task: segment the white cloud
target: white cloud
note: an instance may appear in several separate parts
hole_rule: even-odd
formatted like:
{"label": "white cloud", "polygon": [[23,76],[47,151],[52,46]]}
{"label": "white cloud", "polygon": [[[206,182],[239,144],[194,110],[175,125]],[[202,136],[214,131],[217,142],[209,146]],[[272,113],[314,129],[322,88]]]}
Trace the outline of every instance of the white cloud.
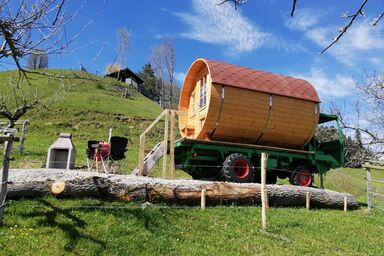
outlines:
{"label": "white cloud", "polygon": [[384,64],[383,59],[378,57],[372,56],[374,57],[369,57],[368,60],[370,63],[376,66],[383,66]]}
{"label": "white cloud", "polygon": [[287,18],[285,22],[285,26],[289,28],[294,30],[305,31],[314,26],[318,24],[319,20],[322,16],[322,15],[323,14],[318,11],[308,8],[302,8],[304,9],[297,10],[294,17]]}
{"label": "white cloud", "polygon": [[330,29],[328,28],[315,28],[306,31],[306,36],[311,40],[317,44],[322,46],[324,44],[329,42]]}
{"label": "white cloud", "polygon": [[175,72],[174,76],[175,80],[179,82],[181,84],[183,83],[186,75],[184,72]]}
{"label": "white cloud", "polygon": [[[365,60],[369,61],[369,55],[375,55],[375,51],[384,49],[384,42],[381,34],[379,34],[377,29],[369,24],[368,19],[359,23],[354,24],[342,37],[339,41],[328,50],[331,55],[340,62],[349,65],[354,65],[358,61]],[[328,27],[326,28],[319,28],[311,29],[306,32],[307,37],[319,46],[324,47],[330,43],[333,35],[334,37],[338,32],[333,28]]]}
{"label": "white cloud", "polygon": [[181,36],[202,42],[227,46],[239,52],[248,52],[267,44],[271,44],[275,45],[277,40],[270,33],[264,32],[257,26],[248,19],[242,15],[240,10],[235,10],[232,5],[226,4],[218,6],[216,2],[212,0],[193,0],[193,13],[174,13],[179,17],[189,26],[189,30],[181,34]]}
{"label": "white cloud", "polygon": [[327,100],[344,97],[348,96],[354,93],[354,80],[350,77],[338,74],[335,76],[329,77],[325,74],[323,70],[316,68],[312,68],[309,74],[293,75],[293,77],[297,77],[306,80],[312,84],[315,88],[319,95],[321,100]]}
{"label": "white cloud", "polygon": [[[365,18],[365,19],[354,23],[340,39],[340,40],[325,52],[325,54],[329,54],[341,63],[352,66],[365,61],[371,64],[375,64],[370,59],[376,55],[378,50],[384,50],[384,41],[381,32],[383,26],[379,22],[379,25],[374,27],[370,24],[369,25],[370,18]],[[332,42],[333,38],[339,35],[336,25],[319,27],[320,22],[319,21],[324,15],[312,9],[302,9],[296,11],[297,18],[286,20],[285,26],[293,30],[303,31],[305,33],[305,37],[320,47],[319,51],[323,49]]]}

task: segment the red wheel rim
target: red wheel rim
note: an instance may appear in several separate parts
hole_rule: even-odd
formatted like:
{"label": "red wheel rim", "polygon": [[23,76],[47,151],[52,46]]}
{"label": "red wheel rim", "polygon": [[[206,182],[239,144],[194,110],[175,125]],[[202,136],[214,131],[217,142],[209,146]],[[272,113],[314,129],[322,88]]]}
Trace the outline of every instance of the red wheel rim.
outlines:
{"label": "red wheel rim", "polygon": [[234,161],[234,171],[237,177],[240,179],[244,178],[248,176],[250,170],[250,166],[246,160],[242,159],[237,159],[239,160]]}
{"label": "red wheel rim", "polygon": [[308,187],[311,185],[312,181],[312,175],[310,171],[306,169],[301,169],[303,170],[299,170],[295,176],[296,185],[297,184],[301,186]]}

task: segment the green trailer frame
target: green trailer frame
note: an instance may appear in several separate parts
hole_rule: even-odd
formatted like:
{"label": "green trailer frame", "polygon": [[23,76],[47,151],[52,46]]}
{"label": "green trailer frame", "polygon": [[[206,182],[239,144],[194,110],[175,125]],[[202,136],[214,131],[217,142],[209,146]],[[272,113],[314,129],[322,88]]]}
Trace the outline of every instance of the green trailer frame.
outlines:
{"label": "green trailer frame", "polygon": [[[342,131],[337,116],[333,115],[320,113],[319,124],[335,121],[338,132],[338,140],[331,141],[320,143],[314,137],[303,150],[299,150],[266,146],[236,143],[213,141],[203,141],[184,139],[176,141],[175,146],[175,163],[178,168],[183,170],[190,174],[193,178],[217,178],[225,160],[230,155],[236,153],[244,155],[252,162],[255,172],[260,171],[260,163],[261,153],[268,153],[267,168],[267,183],[275,183],[277,177],[282,178],[291,178],[293,172],[298,168],[304,166],[310,170],[312,174],[316,173],[323,174],[332,169],[342,167],[345,161],[343,146],[343,138]],[[258,182],[259,175],[255,174],[255,182]]]}

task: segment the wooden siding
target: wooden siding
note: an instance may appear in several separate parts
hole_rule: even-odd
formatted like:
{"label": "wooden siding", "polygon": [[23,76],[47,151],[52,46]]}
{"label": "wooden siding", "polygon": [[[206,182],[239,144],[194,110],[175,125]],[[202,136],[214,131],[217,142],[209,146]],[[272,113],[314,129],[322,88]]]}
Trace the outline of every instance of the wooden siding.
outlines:
{"label": "wooden siding", "polygon": [[[314,135],[319,117],[319,107],[317,102],[246,89],[225,85],[213,83],[209,72],[209,66],[202,61],[193,64],[189,70],[181,94],[179,106],[180,111],[188,114],[180,116],[179,125],[182,136],[190,139],[224,141],[240,143],[257,144],[276,147],[297,148],[303,148]],[[199,105],[200,91],[200,80],[203,76],[207,76],[207,102],[205,107],[200,109]],[[192,112],[190,108],[192,91],[194,95],[194,103],[197,110],[196,115],[191,115]],[[225,98],[222,100],[223,89]]]}

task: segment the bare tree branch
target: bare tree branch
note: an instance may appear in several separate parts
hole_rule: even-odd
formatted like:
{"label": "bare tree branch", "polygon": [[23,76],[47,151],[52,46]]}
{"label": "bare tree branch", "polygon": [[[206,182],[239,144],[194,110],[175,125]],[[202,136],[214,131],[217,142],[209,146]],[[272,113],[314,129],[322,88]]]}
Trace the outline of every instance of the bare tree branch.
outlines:
{"label": "bare tree branch", "polygon": [[[106,0],[104,0],[95,15],[83,26],[79,32],[68,38],[66,33],[65,26],[75,19],[80,12],[85,6],[86,0],[82,0],[77,8],[70,7],[75,11],[70,13],[67,12],[67,0],[23,0],[12,2],[12,4],[7,0],[0,0],[0,38],[2,41],[0,44],[0,65],[9,64],[5,60],[12,58],[14,64],[19,72],[17,81],[10,79],[8,86],[4,86],[5,90],[0,92],[0,115],[8,119],[11,125],[29,110],[39,105],[43,107],[48,106],[49,99],[39,99],[38,91],[34,91],[31,81],[37,75],[55,79],[61,82],[65,88],[66,79],[98,80],[86,73],[52,73],[41,70],[35,70],[24,67],[21,63],[21,59],[43,51],[45,55],[56,53],[61,53],[68,49],[93,21],[100,11]],[[34,67],[41,67],[39,64]]]}
{"label": "bare tree branch", "polygon": [[298,0],[293,0],[291,13],[290,16],[293,17],[295,12],[297,1]]}
{"label": "bare tree branch", "polygon": [[166,37],[163,42],[164,60],[168,76],[169,83],[170,89],[169,98],[170,106],[172,109],[173,105],[173,87],[174,79],[175,59],[175,54],[172,40],[168,37]]}
{"label": "bare tree branch", "polygon": [[[348,23],[343,27],[339,29],[339,34],[337,37],[333,38],[332,42],[323,49],[320,53],[321,54],[328,50],[330,48],[339,41],[341,37],[343,37],[347,30],[351,27],[358,16],[365,16],[363,9],[369,0],[363,0],[360,5],[358,9],[353,14],[343,13],[342,18],[350,19]],[[216,5],[222,5],[229,2],[234,4],[236,10],[240,5],[241,5],[247,2],[246,0],[222,0]],[[293,17],[296,11],[297,4],[298,0],[292,0],[292,6],[290,14],[291,17]],[[374,21],[371,25],[376,26],[384,16],[384,12],[381,12],[380,14]]]}
{"label": "bare tree branch", "polygon": [[340,33],[337,37],[333,39],[332,43],[331,43],[323,49],[320,53],[321,54],[323,53],[331,47],[337,42],[339,41],[339,40],[347,31],[352,25],[356,18],[360,15],[364,15],[363,9],[366,4],[369,1],[367,0],[363,0],[363,1],[357,11],[352,15],[348,16],[343,16],[346,18],[350,18],[350,20],[348,24],[344,27],[339,29]]}
{"label": "bare tree branch", "polygon": [[216,5],[223,5],[225,3],[230,2],[234,3],[235,9],[239,8],[237,7],[247,2],[247,0],[224,0],[220,2]]}
{"label": "bare tree branch", "polygon": [[63,6],[65,2],[65,0],[63,0],[59,3],[58,8],[56,15],[56,16],[52,24],[53,24],[54,27],[59,18],[59,16],[62,10]]}
{"label": "bare tree branch", "polygon": [[163,50],[161,45],[157,45],[152,48],[151,54],[149,58],[149,62],[150,62],[155,72],[156,76],[159,80],[158,86],[159,86],[158,90],[160,93],[160,106],[163,107],[164,105],[164,87],[165,67],[163,59]]}
{"label": "bare tree branch", "polygon": [[118,58],[119,60],[118,62],[123,68],[125,64],[126,66],[126,60],[129,49],[130,39],[130,35],[127,29],[128,28],[123,27],[123,28],[118,29],[119,44],[118,53]]}
{"label": "bare tree branch", "polygon": [[[153,46],[150,58],[150,62],[154,70],[157,77],[159,78],[161,90],[159,90],[161,93],[161,106],[165,108],[165,102],[168,101],[170,107],[172,107],[173,101],[174,88],[173,87],[174,83],[175,61],[175,53],[173,45],[172,39],[166,36],[159,45]],[[166,86],[169,86],[169,94],[168,96],[165,90]]]}
{"label": "bare tree branch", "polygon": [[372,26],[376,26],[380,21],[383,17],[384,16],[384,12],[382,12],[375,20],[372,24]]}

